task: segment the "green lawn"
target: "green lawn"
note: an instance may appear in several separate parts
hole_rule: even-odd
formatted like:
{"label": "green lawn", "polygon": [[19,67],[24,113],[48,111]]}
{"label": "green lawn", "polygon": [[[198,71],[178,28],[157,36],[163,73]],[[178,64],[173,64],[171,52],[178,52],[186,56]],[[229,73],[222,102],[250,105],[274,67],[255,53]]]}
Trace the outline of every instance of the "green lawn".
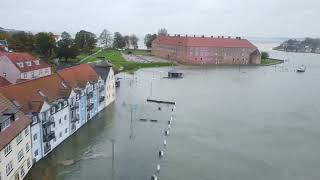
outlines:
{"label": "green lawn", "polygon": [[269,59],[262,59],[261,61],[261,65],[273,65],[282,63],[282,61],[280,60],[273,59],[267,58]]}
{"label": "green lawn", "polygon": [[88,59],[85,63],[89,62],[93,62],[97,60],[98,58],[96,57],[103,57],[108,60],[110,60],[113,65],[114,69],[118,72],[123,72],[121,71],[132,73],[141,68],[147,68],[156,67],[169,66],[173,65],[172,63],[158,62],[144,63],[138,62],[134,62],[126,61],[122,56],[120,52],[120,51],[112,49],[106,49],[108,50],[103,50],[99,53],[93,57]]}
{"label": "green lawn", "polygon": [[[79,54],[76,58],[70,59],[69,58],[66,62],[63,58],[61,62],[63,63],[70,64],[76,64],[80,63],[80,59],[81,60],[92,54],[93,54],[99,50],[101,49],[99,48],[94,48],[94,49],[87,53],[83,53]],[[91,59],[93,58],[89,58],[88,60],[87,58],[87,61]]]}

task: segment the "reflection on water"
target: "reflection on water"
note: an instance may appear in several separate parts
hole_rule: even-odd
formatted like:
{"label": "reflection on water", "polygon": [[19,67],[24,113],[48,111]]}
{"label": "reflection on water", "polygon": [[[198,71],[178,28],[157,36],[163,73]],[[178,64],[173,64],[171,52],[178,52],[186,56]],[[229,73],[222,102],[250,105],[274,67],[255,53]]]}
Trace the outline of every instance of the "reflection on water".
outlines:
{"label": "reflection on water", "polygon": [[[286,59],[286,63],[275,66],[264,67],[240,66],[240,72],[238,66],[200,67],[178,67],[180,71],[185,72],[185,78],[177,80],[165,79],[161,78],[169,68],[149,69],[141,70],[133,76],[125,74],[118,75],[123,78],[121,87],[117,93],[117,101],[100,114],[38,164],[34,166],[27,178],[34,180],[41,179],[56,180],[65,179],[69,180],[78,179],[112,179],[112,149],[111,138],[116,139],[115,146],[114,179],[121,180],[126,179],[135,180],[148,179],[156,172],[157,164],[161,164],[159,179],[173,180],[216,179],[222,180],[237,179],[256,180],[285,179],[289,180],[312,179],[319,179],[320,153],[320,123],[319,119],[320,99],[319,94],[320,86],[317,82],[320,78],[320,56],[315,54],[296,54],[271,51],[271,56],[275,58]],[[147,103],[146,98],[150,96],[152,91],[152,98],[160,98],[164,100],[173,100],[177,102],[177,106],[174,116],[175,120],[171,126],[170,136],[166,138],[164,132],[168,127],[171,111],[170,106],[163,106],[159,112],[159,105]],[[295,67],[300,64],[304,64],[308,67],[306,72],[301,74],[295,72]],[[159,159],[157,152],[161,149],[165,149],[165,158]],[[164,148],[164,138],[168,145]],[[158,122],[149,122],[153,118]],[[150,119],[147,121],[140,121],[140,119]]]}

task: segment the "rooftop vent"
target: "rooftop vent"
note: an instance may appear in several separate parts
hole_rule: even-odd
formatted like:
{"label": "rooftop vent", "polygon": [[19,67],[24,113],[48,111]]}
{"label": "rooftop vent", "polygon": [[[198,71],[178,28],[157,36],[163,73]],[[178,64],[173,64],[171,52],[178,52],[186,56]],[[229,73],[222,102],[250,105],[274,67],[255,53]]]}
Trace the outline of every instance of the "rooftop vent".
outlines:
{"label": "rooftop vent", "polygon": [[202,35],[202,38],[204,38],[204,35]]}
{"label": "rooftop vent", "polygon": [[43,92],[39,90],[38,92],[40,96],[45,97],[46,97]]}
{"label": "rooftop vent", "polygon": [[213,36],[210,37],[213,38]]}

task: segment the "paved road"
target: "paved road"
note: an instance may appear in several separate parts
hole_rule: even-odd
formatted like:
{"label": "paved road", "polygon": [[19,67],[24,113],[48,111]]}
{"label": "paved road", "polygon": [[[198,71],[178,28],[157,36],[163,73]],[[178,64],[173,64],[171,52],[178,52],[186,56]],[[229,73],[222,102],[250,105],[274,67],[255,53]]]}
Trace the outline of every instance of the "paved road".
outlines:
{"label": "paved road", "polygon": [[102,49],[101,49],[96,52],[80,60],[80,63],[84,62],[84,61],[93,56],[94,56],[102,51]]}

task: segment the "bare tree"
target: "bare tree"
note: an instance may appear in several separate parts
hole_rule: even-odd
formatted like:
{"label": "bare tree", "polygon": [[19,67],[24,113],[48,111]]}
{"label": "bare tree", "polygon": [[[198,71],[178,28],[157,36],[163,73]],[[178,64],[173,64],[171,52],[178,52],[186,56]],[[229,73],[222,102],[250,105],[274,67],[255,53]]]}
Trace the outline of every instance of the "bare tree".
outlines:
{"label": "bare tree", "polygon": [[130,35],[129,40],[130,40],[130,44],[132,45],[134,49],[138,49],[138,42],[139,40],[135,34],[131,34],[133,35]]}
{"label": "bare tree", "polygon": [[167,36],[168,34],[168,33],[167,29],[163,28],[162,28],[158,30],[158,35],[161,36]]}
{"label": "bare tree", "polygon": [[110,32],[106,29],[104,29],[100,35],[99,38],[99,42],[100,40],[101,46],[102,44],[104,48],[108,48],[112,46],[112,41],[113,41],[111,32]]}

